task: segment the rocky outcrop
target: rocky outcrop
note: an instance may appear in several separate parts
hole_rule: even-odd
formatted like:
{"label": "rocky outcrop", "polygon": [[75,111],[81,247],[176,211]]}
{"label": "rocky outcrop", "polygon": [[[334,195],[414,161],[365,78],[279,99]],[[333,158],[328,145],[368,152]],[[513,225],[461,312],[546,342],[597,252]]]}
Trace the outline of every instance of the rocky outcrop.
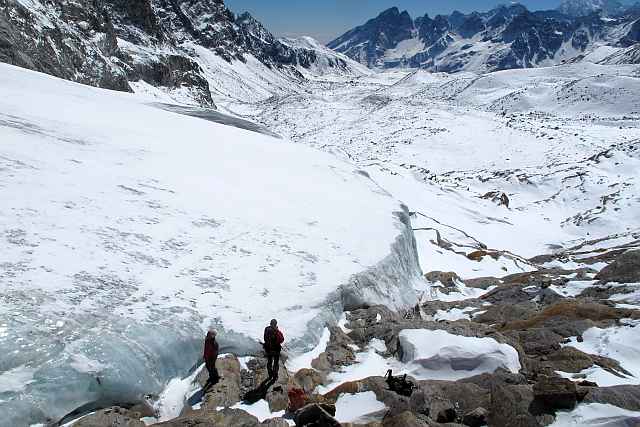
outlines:
{"label": "rocky outcrop", "polygon": [[321,353],[319,357],[312,362],[312,367],[319,371],[324,372],[338,371],[341,367],[353,364],[355,360],[354,344],[353,340],[338,327],[330,327],[330,340],[325,351]]}
{"label": "rocky outcrop", "polygon": [[596,279],[607,282],[630,283],[635,283],[640,282],[640,250],[630,250],[618,256],[613,262],[603,269],[596,275]]}
{"label": "rocky outcrop", "polygon": [[173,420],[154,425],[166,427],[203,427],[207,426],[226,427],[257,427],[261,426],[276,427],[284,427],[289,425],[284,419],[268,420],[261,423],[257,418],[242,410],[238,409],[225,408],[219,411],[197,411],[193,414]]}
{"label": "rocky outcrop", "polygon": [[[238,359],[234,356],[227,356],[217,361],[217,366],[221,379],[218,383],[208,389],[203,400],[203,409],[215,410],[219,407],[230,407],[237,403],[241,400],[241,371]],[[197,379],[198,383],[204,388],[208,380],[208,371],[202,370]]]}
{"label": "rocky outcrop", "polygon": [[561,378],[541,376],[533,386],[534,400],[539,409],[544,412],[553,414],[557,410],[570,410],[574,409],[578,402],[584,398],[584,393],[579,393],[576,384],[570,380]]}
{"label": "rocky outcrop", "polygon": [[169,92],[179,91],[201,106],[214,107],[206,72],[198,63],[198,56],[193,47],[209,49],[227,62],[244,61],[251,55],[266,66],[282,73],[284,78],[299,82],[304,79],[298,67],[310,68],[323,57],[323,67],[347,72],[350,66],[336,54],[327,60],[326,53],[309,46],[301,47],[281,42],[248,13],[236,17],[221,0],[41,0],[30,2],[5,0],[0,10],[0,61],[92,86],[123,91],[132,91],[130,83],[140,80]]}
{"label": "rocky outcrop", "polygon": [[73,424],[74,426],[83,427],[105,427],[109,426],[116,427],[144,427],[145,423],[140,420],[142,414],[117,407],[101,410],[86,416]]}
{"label": "rocky outcrop", "polygon": [[125,73],[115,56],[118,52],[117,34],[111,18],[98,3],[91,0],[81,0],[65,4],[55,1],[43,0],[41,4],[35,1],[30,9],[25,3],[10,1],[0,9],[0,61],[67,79],[94,86],[123,91],[131,91]]}
{"label": "rocky outcrop", "polygon": [[619,386],[605,387],[600,388],[596,387],[582,387],[581,390],[586,393],[583,399],[583,402],[588,403],[599,403],[608,404],[623,408],[632,411],[640,411],[640,385],[623,385]]}

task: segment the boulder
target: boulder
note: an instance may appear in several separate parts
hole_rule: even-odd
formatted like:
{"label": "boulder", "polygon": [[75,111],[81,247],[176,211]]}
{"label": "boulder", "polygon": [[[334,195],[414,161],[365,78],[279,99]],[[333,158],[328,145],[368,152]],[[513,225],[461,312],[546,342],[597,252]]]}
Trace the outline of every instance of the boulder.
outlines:
{"label": "boulder", "polygon": [[465,414],[462,419],[462,423],[467,426],[472,427],[480,427],[486,425],[488,420],[488,412],[485,408],[479,407]]}
{"label": "boulder", "polygon": [[531,294],[522,290],[522,285],[504,285],[497,288],[482,296],[481,299],[494,304],[505,304],[512,305],[527,302],[534,298],[536,294]]}
{"label": "boulder", "polygon": [[630,283],[635,283],[640,282],[640,250],[631,250],[621,254],[610,264],[599,272],[595,278],[599,280],[607,282]]}
{"label": "boulder", "polygon": [[537,307],[535,303],[528,301],[522,303],[493,305],[486,308],[485,313],[478,315],[473,318],[473,321],[488,324],[501,324],[504,322],[509,322],[529,317],[537,312]]}
{"label": "boulder", "polygon": [[140,414],[118,407],[114,407],[95,412],[82,418],[73,424],[74,426],[87,427],[144,427],[145,423],[140,420]]}
{"label": "boulder", "polygon": [[288,395],[290,383],[295,386],[286,367],[284,357],[280,361],[279,378],[274,382],[268,382],[268,373],[266,367],[266,358],[260,357],[250,360],[247,364],[249,370],[242,371],[241,390],[241,395],[245,396],[247,392],[255,393],[261,396],[267,401],[272,412],[277,412],[287,409],[288,405]]}
{"label": "boulder", "polygon": [[285,419],[281,418],[275,418],[263,421],[260,425],[262,427],[289,427],[289,424]]}
{"label": "boulder", "polygon": [[482,277],[480,278],[466,279],[463,281],[467,287],[477,288],[486,290],[490,287],[495,286],[500,286],[502,283],[501,279],[493,277]]}
{"label": "boulder", "polygon": [[570,410],[574,409],[578,402],[582,399],[583,395],[579,395],[577,388],[575,383],[568,379],[556,377],[540,377],[533,387],[534,398],[535,402],[543,412],[553,414],[557,410]]}
{"label": "boulder", "polygon": [[262,425],[257,418],[242,410],[237,409],[226,408],[220,411],[210,410],[203,410],[197,411],[192,414],[169,421],[157,424],[155,426],[170,427],[205,427],[209,426],[224,427],[257,427]]}
{"label": "boulder", "polygon": [[327,372],[339,370],[342,367],[355,363],[355,354],[352,346],[356,343],[340,328],[335,326],[330,328],[330,340],[325,351],[320,354],[317,358],[312,361],[312,367],[320,371]]}
{"label": "boulder", "polygon": [[418,382],[419,389],[415,391],[410,400],[412,411],[429,415],[429,417],[438,422],[454,422],[457,416],[471,411],[479,407],[489,407],[491,398],[489,389],[483,388],[477,384],[458,381],[438,381],[430,380]]}
{"label": "boulder", "polygon": [[529,355],[547,355],[555,352],[562,348],[560,344],[565,337],[549,329],[543,328],[533,328],[529,329],[514,331],[512,336],[514,336],[520,343],[525,353]]}
{"label": "boulder", "polygon": [[476,250],[466,255],[469,260],[481,262],[483,258],[488,256],[494,259],[494,260],[498,260],[502,254],[501,252],[497,251],[480,250]]}
{"label": "boulder", "polygon": [[537,427],[547,425],[553,422],[553,416],[540,413],[535,415],[530,411],[534,398],[532,386],[526,385],[496,385],[491,392],[491,405],[488,424],[492,426],[527,427]]}
{"label": "boulder", "polygon": [[528,384],[527,379],[521,374],[515,374],[503,368],[500,368],[493,373],[485,373],[472,377],[463,379],[457,382],[460,383],[467,383],[474,384],[485,390],[490,391],[496,386],[501,385],[524,385]]}
{"label": "boulder", "polygon": [[608,404],[632,411],[640,411],[640,385],[619,385],[621,386],[604,387],[600,388],[592,387],[579,387],[579,390],[584,393],[583,403],[597,403]]}
{"label": "boulder", "polygon": [[310,404],[296,411],[294,415],[294,421],[297,427],[339,427],[340,423],[334,418],[335,414],[335,406],[315,404]]}
{"label": "boulder", "polygon": [[457,417],[456,409],[452,402],[448,400],[444,399],[438,399],[431,402],[430,411],[429,413],[431,418],[440,423],[450,423],[455,421]]}
{"label": "boulder", "polygon": [[[237,358],[231,354],[225,357],[217,360],[217,368],[222,380],[210,387],[204,397],[203,402],[203,409],[214,410],[219,407],[230,407],[237,403],[241,400],[241,396],[240,385],[241,381],[240,364]],[[204,387],[208,379],[208,372],[204,368],[197,378],[198,382]]]}
{"label": "boulder", "polygon": [[408,411],[406,411],[391,417],[385,417],[382,423],[383,427],[431,427],[432,425],[427,417]]}
{"label": "boulder", "polygon": [[306,393],[311,393],[316,387],[324,382],[323,375],[317,371],[313,369],[302,369],[295,373],[293,378],[293,382]]}
{"label": "boulder", "polygon": [[507,208],[509,208],[510,201],[508,196],[506,193],[498,191],[491,191],[480,197],[483,199],[489,200],[491,201],[499,206],[504,206]]}
{"label": "boulder", "polygon": [[550,365],[556,370],[571,373],[577,373],[594,365],[594,361],[591,356],[573,347],[568,346],[560,348],[558,351],[548,355],[547,360]]}
{"label": "boulder", "polygon": [[438,282],[442,283],[446,287],[456,287],[456,282],[461,282],[460,277],[454,272],[431,271],[425,274],[424,276],[426,280],[433,283]]}

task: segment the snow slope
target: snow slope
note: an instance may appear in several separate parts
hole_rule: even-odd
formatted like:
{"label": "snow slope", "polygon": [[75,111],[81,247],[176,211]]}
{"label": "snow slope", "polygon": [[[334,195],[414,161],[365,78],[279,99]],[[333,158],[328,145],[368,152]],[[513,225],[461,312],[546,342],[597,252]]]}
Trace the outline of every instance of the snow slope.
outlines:
{"label": "snow slope", "polygon": [[368,301],[400,306],[416,303],[413,287],[420,276],[413,236],[402,206],[351,164],[315,150],[258,134],[154,108],[132,95],[92,88],[2,64],[0,68],[0,200],[0,234],[4,241],[0,251],[0,377],[3,385],[0,394],[0,426],[55,420],[84,403],[101,400],[108,403],[132,400],[144,393],[158,392],[169,379],[184,374],[199,356],[202,329],[214,323],[221,330],[222,348],[239,353],[254,348],[265,324],[273,317],[279,318],[292,348],[312,348],[326,320],[334,319],[345,303]]}
{"label": "snow slope", "polygon": [[[260,104],[229,104],[231,110],[297,142],[339,154],[355,162],[375,180],[413,211],[412,223],[417,237],[423,271],[455,271],[462,279],[486,276],[500,276],[534,269],[528,258],[606,237],[620,243],[634,240],[640,229],[637,170],[640,166],[640,68],[636,66],[607,66],[583,63],[538,69],[504,71],[482,75],[392,71],[350,80],[316,79],[309,87],[310,93],[279,97]],[[491,192],[504,193],[510,200],[508,208],[483,197]],[[478,260],[467,257],[478,250],[492,253]]]}

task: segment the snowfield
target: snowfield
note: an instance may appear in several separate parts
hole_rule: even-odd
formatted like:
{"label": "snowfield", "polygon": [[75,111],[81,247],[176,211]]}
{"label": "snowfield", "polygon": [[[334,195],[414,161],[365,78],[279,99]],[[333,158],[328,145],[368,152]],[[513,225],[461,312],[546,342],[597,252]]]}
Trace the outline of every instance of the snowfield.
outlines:
{"label": "snowfield", "polygon": [[158,109],[131,95],[90,88],[0,63],[0,139],[3,145],[0,160],[0,234],[4,240],[0,254],[0,360],[2,389],[0,401],[1,425],[15,425],[16,420],[34,422],[61,417],[88,401],[127,401],[143,394],[157,392],[170,379],[184,374],[198,359],[203,329],[212,324],[220,328],[222,347],[240,354],[255,348],[265,325],[274,317],[279,319],[292,350],[314,347],[326,321],[337,321],[344,304],[370,301],[400,307],[417,302],[413,289],[420,280],[415,244],[405,208],[355,166],[318,151],[262,135]]}
{"label": "snowfield", "polygon": [[[544,253],[569,251],[583,245],[595,251],[634,240],[640,235],[640,201],[637,197],[640,163],[640,67],[636,65],[610,66],[582,63],[545,68],[505,71],[482,75],[470,73],[448,74],[396,70],[352,79],[316,78],[306,94],[288,95],[255,104],[216,99],[217,103],[243,117],[260,123],[273,131],[296,142],[335,153],[358,164],[373,179],[410,208],[423,271],[454,271],[463,279],[523,272],[538,268],[528,259]],[[467,256],[480,250],[488,254],[472,260]],[[498,203],[501,193],[508,197],[508,205]]]}

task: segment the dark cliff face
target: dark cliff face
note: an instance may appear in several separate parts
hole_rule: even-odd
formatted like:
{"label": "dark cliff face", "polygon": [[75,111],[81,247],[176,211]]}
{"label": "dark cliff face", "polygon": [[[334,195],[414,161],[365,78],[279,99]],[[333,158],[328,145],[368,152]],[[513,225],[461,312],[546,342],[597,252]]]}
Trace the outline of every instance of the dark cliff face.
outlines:
{"label": "dark cliff face", "polygon": [[[310,67],[318,59],[315,50],[288,46],[276,39],[263,25],[247,13],[237,17],[227,8],[222,0],[41,0],[28,7],[15,0],[0,0],[0,61],[90,85],[123,91],[130,91],[129,81],[144,80],[151,85],[172,88],[188,87],[200,104],[213,106],[209,86],[202,70],[191,54],[190,46],[198,45],[210,50],[228,62],[236,60],[245,61],[247,55],[252,55],[268,67],[279,69],[296,78],[303,78],[295,66]],[[346,64],[336,61],[334,66],[344,68]]]}
{"label": "dark cliff face", "polygon": [[[51,0],[43,1],[40,9],[35,12],[12,0],[2,0],[3,5],[0,9],[0,61],[46,73],[59,77],[97,86],[125,91],[130,89],[124,71],[117,62],[111,59],[118,51],[116,33],[112,18],[98,2],[91,0],[80,0],[67,4]],[[36,15],[41,14],[51,18],[42,23]]]}
{"label": "dark cliff face", "polygon": [[[438,71],[456,72],[465,69],[471,64],[479,69],[472,71],[489,71],[545,65],[573,59],[589,49],[596,43],[625,47],[634,46],[640,38],[640,22],[635,22],[640,14],[631,7],[622,12],[610,4],[611,8],[617,10],[616,18],[606,15],[601,11],[593,11],[593,3],[601,0],[588,0],[589,4],[583,7],[592,11],[575,17],[558,10],[532,12],[519,4],[498,7],[488,12],[465,14],[455,12],[448,16],[438,16],[433,19],[426,15],[415,20],[412,27],[396,8],[389,10],[331,42],[328,46],[370,67],[384,67],[406,65]],[[400,42],[411,39],[420,40],[424,46],[422,51],[403,61],[385,59],[386,51],[397,47]],[[614,36],[623,25],[629,28],[622,38]],[[569,48],[579,51],[572,53]]]}

